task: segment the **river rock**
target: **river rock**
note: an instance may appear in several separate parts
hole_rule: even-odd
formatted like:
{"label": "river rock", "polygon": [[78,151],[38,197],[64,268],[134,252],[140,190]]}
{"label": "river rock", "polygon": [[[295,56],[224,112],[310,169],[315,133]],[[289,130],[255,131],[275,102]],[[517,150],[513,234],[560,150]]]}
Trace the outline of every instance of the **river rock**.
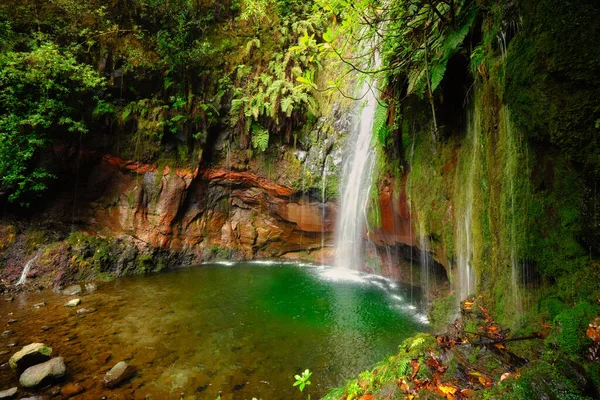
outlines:
{"label": "river rock", "polygon": [[103,380],[103,385],[107,387],[112,388],[117,386],[133,376],[135,373],[135,368],[130,366],[124,361],[121,361],[114,366],[113,366],[111,370],[107,372]]}
{"label": "river rock", "polygon": [[92,307],[93,308],[82,308],[77,310],[77,314],[86,314],[93,313],[97,310],[96,309]]}
{"label": "river rock", "polygon": [[93,283],[87,283],[85,286],[87,292],[92,292],[96,290],[97,288],[97,286]]}
{"label": "river rock", "polygon": [[42,343],[32,343],[24,347],[12,356],[9,361],[10,367],[14,370],[23,370],[40,363],[48,360],[52,352],[51,348]]}
{"label": "river rock", "polygon": [[16,394],[18,389],[17,387],[15,387],[2,391],[0,391],[0,400],[8,399],[12,399]]}
{"label": "river rock", "polygon": [[66,371],[66,367],[64,363],[64,359],[61,357],[57,357],[41,364],[35,365],[25,370],[21,375],[19,379],[20,385],[27,388],[32,388],[37,386],[46,381],[53,379],[62,377]]}
{"label": "river rock", "polygon": [[62,387],[60,393],[63,397],[64,398],[68,398],[76,395],[84,391],[84,388],[77,383],[67,383],[66,385]]}
{"label": "river rock", "polygon": [[14,333],[14,332],[10,330],[5,330],[7,331],[3,331],[1,335],[3,337],[9,336],[10,335]]}
{"label": "river rock", "polygon": [[82,293],[82,289],[80,285],[71,285],[63,289],[61,293],[65,295],[71,295],[69,296],[81,294]]}
{"label": "river rock", "polygon": [[74,307],[78,306],[81,302],[81,301],[78,297],[77,299],[73,299],[65,303],[65,307]]}

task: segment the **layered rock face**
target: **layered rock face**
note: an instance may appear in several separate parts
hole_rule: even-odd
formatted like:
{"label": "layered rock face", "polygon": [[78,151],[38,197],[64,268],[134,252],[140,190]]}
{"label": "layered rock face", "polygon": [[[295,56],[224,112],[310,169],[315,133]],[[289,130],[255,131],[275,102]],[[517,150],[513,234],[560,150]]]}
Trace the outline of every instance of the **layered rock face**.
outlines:
{"label": "layered rock face", "polygon": [[101,156],[91,167],[80,190],[87,201],[78,201],[76,215],[77,223],[99,234],[109,236],[130,236],[153,247],[175,251],[190,251],[205,259],[208,253],[228,249],[233,250],[237,258],[274,257],[300,251],[309,252],[329,245],[335,223],[335,203],[323,203],[298,194],[295,190],[273,183],[250,172],[238,172],[220,169],[198,170],[172,169],[167,166],[160,170],[151,165],[125,161],[111,156]]}

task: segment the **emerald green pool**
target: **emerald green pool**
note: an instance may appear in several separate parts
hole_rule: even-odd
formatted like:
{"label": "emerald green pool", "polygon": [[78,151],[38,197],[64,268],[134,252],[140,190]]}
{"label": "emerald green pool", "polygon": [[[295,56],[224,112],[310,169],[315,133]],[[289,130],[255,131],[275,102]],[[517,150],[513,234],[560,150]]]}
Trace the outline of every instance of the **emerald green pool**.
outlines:
{"label": "emerald green pool", "polygon": [[[324,267],[293,264],[254,262],[209,264],[151,276],[123,278],[101,286],[98,290],[82,298],[83,305],[96,308],[98,312],[81,317],[68,314],[67,323],[45,333],[46,337],[26,338],[43,340],[57,349],[57,353],[64,356],[74,376],[106,369],[121,359],[126,359],[139,370],[138,377],[120,390],[137,398],[147,393],[157,398],[189,398],[214,399],[220,394],[224,399],[304,399],[293,386],[293,375],[307,368],[314,372],[308,392],[314,399],[395,351],[403,339],[427,328],[427,322],[419,310],[410,305],[410,288],[380,277],[346,272]],[[74,343],[56,344],[51,332],[58,334],[64,330],[79,337]],[[111,360],[103,367],[93,360],[102,359],[105,353],[111,353]],[[84,358],[71,356],[70,350],[86,354]],[[91,387],[87,393],[101,393],[101,387]],[[63,313],[67,312],[61,304],[56,310]],[[65,330],[71,320],[77,322]]]}

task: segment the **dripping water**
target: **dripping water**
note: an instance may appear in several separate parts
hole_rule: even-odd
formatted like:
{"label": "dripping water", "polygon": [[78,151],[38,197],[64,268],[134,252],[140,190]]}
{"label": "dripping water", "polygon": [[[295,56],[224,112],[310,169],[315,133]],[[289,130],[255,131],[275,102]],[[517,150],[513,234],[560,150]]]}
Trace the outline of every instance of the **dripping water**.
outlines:
{"label": "dripping water", "polygon": [[[412,219],[412,202],[410,198],[407,199],[409,211],[409,234],[410,256],[410,299],[411,305],[413,305],[414,293],[413,286],[414,288],[413,275],[413,239],[412,234],[413,230]],[[410,154],[410,163],[411,169],[413,164],[416,136],[415,131],[413,125],[413,134],[411,147]],[[408,192],[410,193],[410,189]],[[412,185],[412,178],[411,183]]]}
{"label": "dripping water", "polygon": [[474,250],[472,229],[473,217],[474,196],[477,173],[477,166],[479,161],[479,139],[480,117],[476,105],[470,115],[468,123],[467,140],[471,144],[470,165],[467,165],[468,171],[466,186],[466,190],[461,190],[462,201],[457,210],[457,264],[457,274],[455,286],[459,301],[463,300],[475,291],[475,273],[473,265],[473,254]]}
{"label": "dripping water", "polygon": [[423,221],[421,221],[419,228],[419,237],[420,259],[420,274],[421,286],[423,291],[423,295],[422,299],[424,308],[428,307],[429,292],[431,281],[430,280],[432,261],[430,251],[430,246]]}
{"label": "dripping water", "polygon": [[326,225],[325,221],[326,217],[326,192],[327,170],[327,155],[324,160],[324,165],[322,175],[321,200],[321,206],[322,210],[321,221],[321,263],[324,264],[324,253],[323,253],[325,246],[325,239]]}

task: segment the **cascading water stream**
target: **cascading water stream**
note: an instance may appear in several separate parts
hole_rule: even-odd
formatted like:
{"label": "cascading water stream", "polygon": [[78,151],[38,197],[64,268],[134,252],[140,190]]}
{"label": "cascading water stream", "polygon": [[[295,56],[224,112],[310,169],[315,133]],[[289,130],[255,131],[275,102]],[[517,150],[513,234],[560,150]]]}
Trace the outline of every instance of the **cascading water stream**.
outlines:
{"label": "cascading water stream", "polygon": [[27,261],[23,268],[21,275],[19,279],[15,284],[16,285],[21,285],[25,283],[27,278],[27,276],[31,268],[41,253],[38,251],[31,259]]}
{"label": "cascading water stream", "polygon": [[[355,120],[359,122],[351,134],[348,143],[347,161],[344,167],[344,173],[343,186],[341,192],[341,207],[338,216],[336,235],[336,268],[357,269],[362,260],[363,248],[363,234],[366,223],[365,211],[372,182],[372,172],[374,165],[374,153],[371,144],[374,116],[378,105],[376,92],[377,83],[375,79],[367,79],[361,91],[364,95],[364,105],[357,107],[357,114]],[[380,56],[376,50],[372,64],[376,70],[380,65]]]}

